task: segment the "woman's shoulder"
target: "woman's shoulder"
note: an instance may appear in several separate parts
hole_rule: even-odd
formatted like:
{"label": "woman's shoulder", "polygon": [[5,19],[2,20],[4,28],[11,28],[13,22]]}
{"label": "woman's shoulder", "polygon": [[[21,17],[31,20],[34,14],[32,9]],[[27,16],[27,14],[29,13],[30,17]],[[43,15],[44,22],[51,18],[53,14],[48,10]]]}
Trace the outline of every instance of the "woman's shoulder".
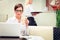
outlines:
{"label": "woman's shoulder", "polygon": [[14,20],[15,18],[16,17],[12,17],[8,18],[9,19],[5,22],[10,22]]}
{"label": "woman's shoulder", "polygon": [[9,18],[8,19],[8,20],[12,20],[16,18],[14,16]]}

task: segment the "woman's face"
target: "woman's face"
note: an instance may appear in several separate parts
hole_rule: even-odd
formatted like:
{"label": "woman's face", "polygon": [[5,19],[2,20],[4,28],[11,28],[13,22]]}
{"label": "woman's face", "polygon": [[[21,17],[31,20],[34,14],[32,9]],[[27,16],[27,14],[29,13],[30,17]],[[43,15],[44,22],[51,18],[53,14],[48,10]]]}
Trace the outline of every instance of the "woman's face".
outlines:
{"label": "woman's face", "polygon": [[23,11],[22,7],[20,7],[16,9],[15,12],[16,16],[20,16],[19,17],[22,15]]}

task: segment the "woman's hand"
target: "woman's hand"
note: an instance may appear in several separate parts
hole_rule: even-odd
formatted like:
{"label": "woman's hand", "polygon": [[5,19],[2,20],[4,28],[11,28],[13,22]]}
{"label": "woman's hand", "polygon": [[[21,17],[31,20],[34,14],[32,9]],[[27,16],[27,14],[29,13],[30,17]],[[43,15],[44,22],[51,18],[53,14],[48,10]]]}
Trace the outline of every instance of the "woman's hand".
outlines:
{"label": "woman's hand", "polygon": [[27,27],[29,23],[29,19],[28,21],[27,17],[22,17],[21,20],[22,24],[26,26]]}
{"label": "woman's hand", "polygon": [[29,20],[26,18],[25,23],[27,27],[29,23]]}

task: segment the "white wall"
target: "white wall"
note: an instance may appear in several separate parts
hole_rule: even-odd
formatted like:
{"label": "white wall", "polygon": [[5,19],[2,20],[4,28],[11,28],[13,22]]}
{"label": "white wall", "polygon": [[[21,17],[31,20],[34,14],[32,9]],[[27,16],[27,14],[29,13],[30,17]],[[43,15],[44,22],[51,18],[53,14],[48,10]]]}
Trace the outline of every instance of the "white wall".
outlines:
{"label": "white wall", "polygon": [[51,26],[56,27],[56,13],[52,12],[50,13],[41,13],[36,15],[38,16],[35,16],[35,19],[37,23],[37,25],[42,26]]}
{"label": "white wall", "polygon": [[25,0],[4,0],[0,1],[0,6],[1,10],[0,8],[0,14],[8,14],[8,17],[10,17],[14,15],[14,6],[19,3],[22,3],[23,5],[24,1]]}
{"label": "white wall", "polygon": [[33,9],[36,11],[42,11],[46,6],[46,0],[33,0]]}
{"label": "white wall", "polygon": [[[25,0],[3,0],[1,1],[0,2],[0,14],[8,14],[8,17],[10,17],[14,15],[14,10],[13,9],[15,5],[15,4],[20,3],[22,3],[24,5]],[[45,2],[46,4],[45,0],[33,0],[33,9],[36,11],[41,11],[39,10],[45,7]]]}

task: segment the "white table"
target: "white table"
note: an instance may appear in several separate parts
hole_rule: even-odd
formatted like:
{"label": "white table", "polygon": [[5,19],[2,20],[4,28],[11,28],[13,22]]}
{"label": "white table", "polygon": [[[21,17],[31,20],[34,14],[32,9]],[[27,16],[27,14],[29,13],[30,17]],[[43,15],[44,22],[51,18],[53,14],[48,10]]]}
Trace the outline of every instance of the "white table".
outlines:
{"label": "white table", "polygon": [[20,36],[20,38],[26,38],[28,40],[44,40],[44,38],[40,36]]}

